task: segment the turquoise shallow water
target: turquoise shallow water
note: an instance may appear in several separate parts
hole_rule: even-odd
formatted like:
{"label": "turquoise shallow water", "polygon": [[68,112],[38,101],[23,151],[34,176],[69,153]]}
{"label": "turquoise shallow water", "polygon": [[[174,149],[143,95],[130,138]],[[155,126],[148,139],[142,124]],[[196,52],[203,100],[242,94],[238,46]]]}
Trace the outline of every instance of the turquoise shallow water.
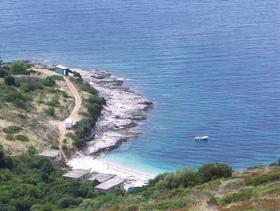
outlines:
{"label": "turquoise shallow water", "polygon": [[[45,2],[28,0],[21,2],[14,0],[2,0],[1,4],[0,41],[0,55],[5,62],[17,59],[25,59],[46,64],[61,64],[71,67],[108,70],[117,76],[129,79],[125,84],[155,103],[155,109],[148,111],[149,119],[140,122],[135,130],[143,132],[142,136],[136,140],[126,141],[121,147],[102,157],[104,160],[143,171],[157,173],[168,171],[174,171],[178,168],[189,166],[197,168],[207,163],[216,161],[229,164],[235,169],[275,162],[279,159],[280,141],[280,114],[279,110],[280,100],[279,77],[280,51],[279,0],[258,1],[233,1],[207,0],[198,2],[193,0],[183,1],[131,1],[109,0],[51,1]],[[209,142],[194,142],[195,135],[210,135]]]}

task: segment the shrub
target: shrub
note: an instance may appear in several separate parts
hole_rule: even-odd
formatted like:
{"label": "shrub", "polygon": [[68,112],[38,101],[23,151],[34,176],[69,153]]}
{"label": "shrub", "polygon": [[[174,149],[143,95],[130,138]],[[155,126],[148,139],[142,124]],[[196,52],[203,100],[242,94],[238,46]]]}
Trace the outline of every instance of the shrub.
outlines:
{"label": "shrub", "polygon": [[23,61],[15,61],[11,63],[10,66],[11,70],[13,74],[28,74],[29,71],[26,70],[26,66]]}
{"label": "shrub", "polygon": [[30,140],[27,136],[23,135],[15,135],[15,139],[23,142],[29,142]]}
{"label": "shrub", "polygon": [[51,101],[47,102],[47,105],[54,107],[56,107],[60,106],[60,104],[59,100],[57,96],[54,96]]}
{"label": "shrub", "polygon": [[63,208],[67,208],[71,206],[71,207],[75,207],[79,205],[83,200],[83,198],[78,197],[80,198],[68,197],[70,196],[66,197],[65,197],[57,201],[57,204],[58,208],[62,209]]}
{"label": "shrub", "polygon": [[15,138],[13,135],[9,134],[8,134],[5,136],[6,140],[12,141],[16,139]]}
{"label": "shrub", "polygon": [[15,78],[13,76],[9,75],[8,75],[4,77],[4,83],[9,86],[14,85],[15,85]]}
{"label": "shrub", "polygon": [[90,96],[87,101],[91,104],[92,104],[96,103],[100,105],[105,104],[106,104],[106,100],[102,97],[100,97],[97,95],[92,95],[94,96]]}
{"label": "shrub", "polygon": [[89,83],[84,83],[86,84],[81,84],[80,87],[82,90],[86,91],[91,94],[94,95],[98,94],[98,91],[92,87],[91,87]]}
{"label": "shrub", "polygon": [[76,79],[77,76],[77,78],[81,78],[81,77],[80,73],[79,73],[75,71],[73,71],[73,75]]}
{"label": "shrub", "polygon": [[51,87],[55,85],[55,81],[52,77],[48,76],[44,79],[41,79],[41,81],[44,86]]}
{"label": "shrub", "polygon": [[99,104],[93,103],[95,104],[90,104],[85,107],[87,107],[87,111],[89,112],[91,116],[95,117],[96,120],[100,115],[101,109],[102,111],[102,106]]}
{"label": "shrub", "polygon": [[64,91],[62,91],[62,95],[64,98],[68,98],[70,96]]}
{"label": "shrub", "polygon": [[54,168],[50,160],[47,158],[40,156],[33,156],[28,164],[30,167],[31,168],[37,169],[41,171],[42,172],[48,173],[48,174],[54,171]]}
{"label": "shrub", "polygon": [[26,110],[27,109],[27,105],[26,104],[23,100],[17,99],[13,100],[12,102],[16,107]]}
{"label": "shrub", "polygon": [[222,177],[227,178],[232,176],[232,168],[226,164],[215,163],[211,163],[203,166],[198,170],[198,176],[201,183],[205,183],[210,181],[213,179],[217,179]]}
{"label": "shrub", "polygon": [[218,202],[216,198],[212,196],[211,196],[209,200],[207,202],[208,204],[217,205],[218,205]]}
{"label": "shrub", "polygon": [[45,103],[44,102],[44,100],[42,99],[40,99],[36,101],[38,105]]}
{"label": "shrub", "polygon": [[15,101],[17,99],[23,101],[25,101],[25,98],[23,94],[17,91],[10,91],[10,93],[9,91],[5,97],[5,101],[10,102]]}
{"label": "shrub", "polygon": [[36,154],[36,150],[34,146],[33,147],[32,145],[28,147],[27,150],[28,154],[31,155],[35,155]]}
{"label": "shrub", "polygon": [[7,74],[7,73],[4,69],[0,69],[0,78],[4,78]]}
{"label": "shrub", "polygon": [[84,118],[79,121],[75,124],[74,129],[76,135],[79,139],[83,139],[87,136],[90,135],[92,129],[95,124],[95,120],[91,117],[87,117],[89,118]]}
{"label": "shrub", "polygon": [[124,210],[127,211],[138,211],[139,209],[140,208],[136,205],[132,205],[128,207]]}
{"label": "shrub", "polygon": [[59,75],[51,75],[53,76],[49,76],[54,80],[58,80],[63,81],[64,80],[63,76]]}
{"label": "shrub", "polygon": [[74,142],[73,143],[75,147],[79,149],[80,148],[85,146],[86,144],[86,142],[82,139],[74,138],[73,140]]}
{"label": "shrub", "polygon": [[60,148],[56,145],[53,145],[52,144],[51,149],[58,149]]}
{"label": "shrub", "polygon": [[14,126],[8,126],[7,128],[3,128],[3,132],[10,134],[14,134],[19,132],[21,129],[20,127]]}
{"label": "shrub", "polygon": [[156,202],[149,204],[145,205],[143,208],[143,210],[174,210],[185,207],[188,205],[190,205],[196,203],[195,200],[186,198],[187,199],[183,198],[185,199],[172,200],[168,200]]}
{"label": "shrub", "polygon": [[27,115],[23,114],[17,114],[18,117],[22,119],[27,119]]}
{"label": "shrub", "polygon": [[47,109],[45,109],[45,111],[48,115],[53,116],[55,116],[55,108],[54,107],[50,107]]}
{"label": "shrub", "polygon": [[68,154],[68,149],[66,145],[62,145],[62,149],[65,154]]}
{"label": "shrub", "polygon": [[279,180],[280,179],[280,175],[279,173],[276,173],[268,175],[264,174],[251,179],[248,181],[248,185],[251,185],[256,186],[270,182]]}
{"label": "shrub", "polygon": [[223,205],[228,204],[233,202],[237,202],[241,200],[242,199],[250,200],[252,197],[252,189],[243,189],[236,192],[227,194],[222,197],[220,202],[222,206]]}

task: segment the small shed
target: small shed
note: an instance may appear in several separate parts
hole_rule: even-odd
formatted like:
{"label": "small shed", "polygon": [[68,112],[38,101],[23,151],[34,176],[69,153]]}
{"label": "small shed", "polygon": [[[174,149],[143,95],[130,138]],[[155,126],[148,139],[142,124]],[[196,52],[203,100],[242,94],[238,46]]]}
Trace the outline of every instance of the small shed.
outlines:
{"label": "small shed", "polygon": [[67,76],[68,76],[69,72],[69,68],[65,67],[61,65],[59,65],[55,67],[55,72],[62,75]]}
{"label": "small shed", "polygon": [[61,151],[56,149],[46,149],[46,150],[38,154],[38,156],[41,156],[53,159],[54,161],[59,162],[62,160]]}
{"label": "small shed", "polygon": [[90,174],[90,171],[86,170],[79,169],[75,169],[71,171],[70,171],[63,175],[62,174],[63,178],[67,179],[76,180],[81,180],[89,178]]}
{"label": "small shed", "polygon": [[89,181],[93,181],[96,180],[100,183],[102,183],[106,181],[115,177],[117,176],[114,174],[108,174],[100,173],[88,179]]}
{"label": "small shed", "polygon": [[99,193],[101,192],[106,193],[110,191],[111,190],[118,188],[122,190],[124,190],[124,181],[117,178],[113,178],[113,179],[108,180],[105,182],[98,185],[94,187],[94,191],[95,193]]}

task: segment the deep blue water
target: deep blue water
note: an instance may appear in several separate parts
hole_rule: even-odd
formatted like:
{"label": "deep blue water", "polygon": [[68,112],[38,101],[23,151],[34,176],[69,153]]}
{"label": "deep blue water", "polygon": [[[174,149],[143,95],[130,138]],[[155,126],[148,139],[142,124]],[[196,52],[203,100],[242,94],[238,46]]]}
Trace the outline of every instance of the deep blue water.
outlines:
{"label": "deep blue water", "polygon": [[[140,122],[136,130],[144,133],[139,139],[127,141],[119,148],[108,154],[101,159],[144,171],[158,173],[166,171],[174,171],[179,168],[191,166],[197,168],[209,162],[221,162],[229,164],[235,169],[277,162],[280,157],[280,76],[280,0],[244,0],[226,1],[218,0],[188,1],[146,0],[139,1],[125,0],[81,0],[77,1],[55,0],[44,1],[40,0],[2,0],[0,11],[0,55],[5,62],[24,59],[47,64],[60,64],[71,67],[107,70],[117,76],[129,79],[125,84],[155,103],[155,109],[148,111],[149,119]],[[195,135],[210,135],[208,142],[198,142],[193,140]]]}

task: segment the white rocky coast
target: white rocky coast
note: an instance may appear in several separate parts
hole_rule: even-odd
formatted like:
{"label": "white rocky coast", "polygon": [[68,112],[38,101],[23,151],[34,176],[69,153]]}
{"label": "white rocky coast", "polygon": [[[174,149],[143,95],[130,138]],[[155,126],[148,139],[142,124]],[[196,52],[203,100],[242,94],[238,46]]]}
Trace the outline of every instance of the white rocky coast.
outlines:
{"label": "white rocky coast", "polygon": [[80,152],[85,155],[93,155],[105,151],[111,150],[119,146],[124,141],[137,138],[142,133],[135,133],[128,129],[137,126],[137,120],[141,120],[147,118],[145,111],[154,107],[153,103],[147,100],[141,95],[138,94],[126,87],[123,87],[123,80],[112,77],[110,73],[97,70],[89,71],[78,69],[70,69],[80,73],[86,83],[87,82],[97,90],[98,90],[100,96],[104,97],[106,101],[106,104],[103,109],[95,127],[90,141],[87,144]]}

